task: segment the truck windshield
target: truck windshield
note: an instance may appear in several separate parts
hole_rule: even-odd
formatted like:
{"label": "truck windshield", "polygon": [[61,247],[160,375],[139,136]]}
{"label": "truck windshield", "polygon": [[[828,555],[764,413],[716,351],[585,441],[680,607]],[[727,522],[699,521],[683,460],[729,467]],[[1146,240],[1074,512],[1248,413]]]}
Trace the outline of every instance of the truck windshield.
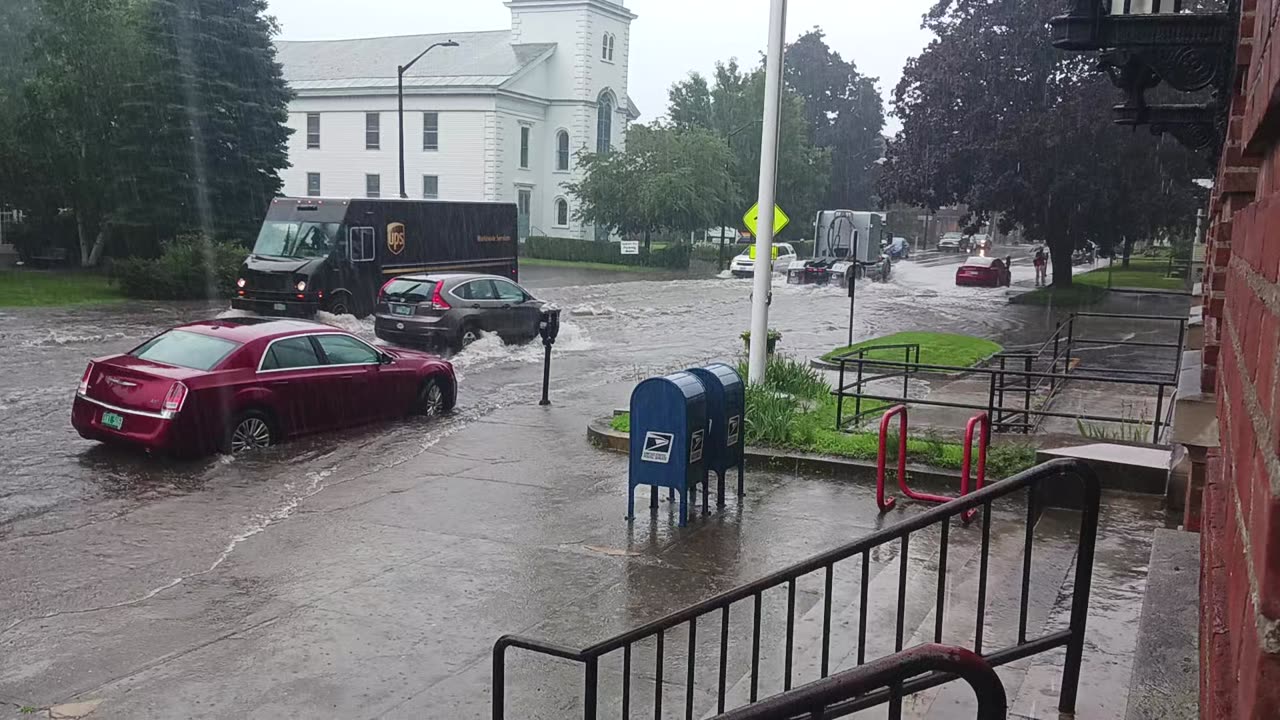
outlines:
{"label": "truck windshield", "polygon": [[253,250],[254,255],[295,258],[313,258],[326,257],[333,251],[339,231],[339,224],[295,221],[276,221],[268,220],[263,224]]}

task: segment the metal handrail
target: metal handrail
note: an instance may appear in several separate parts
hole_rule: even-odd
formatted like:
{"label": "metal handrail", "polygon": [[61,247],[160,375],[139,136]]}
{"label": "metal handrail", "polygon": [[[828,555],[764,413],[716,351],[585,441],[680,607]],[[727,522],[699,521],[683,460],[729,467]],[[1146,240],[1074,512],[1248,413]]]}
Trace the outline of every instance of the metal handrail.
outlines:
{"label": "metal handrail", "polygon": [[[1098,478],[1088,464],[1075,458],[1048,462],[878,530],[858,540],[817,555],[583,649],[575,650],[529,638],[507,634],[494,643],[492,720],[505,720],[505,659],[507,648],[519,648],[580,663],[584,666],[584,720],[596,720],[599,701],[599,660],[606,654],[623,649],[623,716],[630,705],[631,645],[651,638],[656,641],[656,676],[655,717],[661,717],[663,640],[667,632],[687,624],[690,648],[694,646],[699,618],[714,613],[720,616],[720,656],[717,713],[725,710],[730,607],[741,600],[753,599],[753,636],[749,702],[757,702],[760,665],[762,593],[786,585],[788,597],[784,691],[791,689],[797,579],[812,572],[824,571],[827,590],[823,621],[821,677],[830,675],[831,593],[835,563],[861,555],[862,563],[858,664],[865,664],[870,555],[874,549],[894,541],[900,544],[901,555],[895,652],[903,650],[907,561],[910,535],[935,525],[941,526],[940,554],[945,556],[951,519],[972,510],[982,509],[981,561],[978,573],[978,604],[973,651],[997,666],[1061,647],[1067,648],[1058,709],[1063,712],[1075,711],[1098,525],[1101,488]],[[1017,644],[984,654],[982,645],[993,502],[1028,489],[1025,545],[1031,546],[1035,514],[1034,486],[1064,477],[1075,477],[1082,485],[1082,507],[1068,628],[1027,639],[1031,554],[1024,559]],[[935,641],[941,641],[943,624],[945,564],[938,569],[940,584],[935,615]],[[692,718],[695,693],[696,657],[689,653],[686,718]],[[915,692],[947,681],[927,676],[902,683],[903,692]],[[872,693],[852,702],[861,708],[891,701],[887,693]]]}
{"label": "metal handrail", "polygon": [[[876,491],[876,503],[881,514],[890,510],[896,505],[896,498],[886,496],[886,490],[888,430],[893,417],[899,418],[897,465],[897,478],[900,491],[908,498],[919,502],[946,503],[956,498],[915,491],[908,486],[906,478],[907,452],[908,406],[898,405],[891,408],[883,414],[880,425],[877,460]],[[986,430],[980,439],[978,482],[979,489],[985,479],[986,454],[990,428],[989,416],[984,412],[970,420],[966,428],[966,442],[960,488],[960,497],[968,494],[970,485],[972,440],[975,427],[980,423]],[[971,510],[961,516],[966,524],[972,520],[977,510]]]}
{"label": "metal handrail", "polygon": [[897,405],[884,413],[880,425],[877,462],[876,501],[878,509],[882,513],[889,511],[896,505],[896,498],[886,497],[885,490],[886,472],[887,436],[889,424],[895,416],[900,417],[898,443],[899,447],[897,456],[898,466],[897,473],[899,482],[904,495],[912,496],[905,483],[907,456],[908,411],[906,405]]}
{"label": "metal handrail", "polygon": [[973,690],[977,700],[976,720],[1004,720],[1007,716],[1007,693],[996,671],[980,656],[964,648],[934,644],[924,644],[868,663],[750,705],[716,716],[714,720],[789,720],[802,716],[819,719],[838,717],[832,711],[842,703],[875,690],[896,685],[902,681],[926,673],[943,674],[964,680]]}
{"label": "metal handrail", "polygon": [[[972,466],[972,448],[974,433],[978,426],[982,426],[982,433],[979,440],[978,467],[975,490],[981,490],[985,482],[987,454],[991,436],[991,421],[988,413],[982,412],[971,418],[967,423],[965,433],[961,477],[961,496],[967,494]],[[976,508],[961,516],[965,523],[970,522],[976,513]]]}

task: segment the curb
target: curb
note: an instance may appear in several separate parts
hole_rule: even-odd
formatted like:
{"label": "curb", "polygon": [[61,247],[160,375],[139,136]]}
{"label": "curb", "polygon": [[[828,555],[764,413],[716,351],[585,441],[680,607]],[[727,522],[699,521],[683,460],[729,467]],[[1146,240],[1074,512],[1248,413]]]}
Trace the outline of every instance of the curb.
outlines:
{"label": "curb", "polygon": [[[806,472],[829,475],[842,479],[857,478],[874,480],[877,466],[875,462],[840,458],[817,454],[749,446],[745,449],[746,463],[749,468],[764,468],[794,472]],[[600,418],[587,424],[587,438],[595,446],[605,450],[629,454],[629,434],[613,430],[610,426],[611,418]],[[954,486],[960,478],[960,471],[942,469],[918,464],[908,464],[908,474],[912,479],[921,481],[928,485]]]}

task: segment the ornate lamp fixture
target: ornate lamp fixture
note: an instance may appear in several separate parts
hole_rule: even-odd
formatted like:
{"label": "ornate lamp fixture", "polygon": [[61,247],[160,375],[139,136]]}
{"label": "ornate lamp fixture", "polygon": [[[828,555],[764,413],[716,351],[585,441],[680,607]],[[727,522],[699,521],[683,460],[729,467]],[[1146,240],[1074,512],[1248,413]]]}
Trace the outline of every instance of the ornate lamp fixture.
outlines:
{"label": "ornate lamp fixture", "polygon": [[[1070,51],[1098,51],[1099,67],[1125,95],[1127,101],[1114,107],[1115,123],[1132,126],[1149,125],[1153,133],[1169,133],[1186,146],[1202,154],[1215,165],[1225,135],[1234,61],[1239,0],[1227,0],[1227,12],[1200,13],[1183,11],[1184,0],[1076,0],[1070,13],[1050,19],[1053,46]],[[1209,91],[1207,101],[1201,103],[1149,104],[1145,95],[1162,82],[1181,92]]]}

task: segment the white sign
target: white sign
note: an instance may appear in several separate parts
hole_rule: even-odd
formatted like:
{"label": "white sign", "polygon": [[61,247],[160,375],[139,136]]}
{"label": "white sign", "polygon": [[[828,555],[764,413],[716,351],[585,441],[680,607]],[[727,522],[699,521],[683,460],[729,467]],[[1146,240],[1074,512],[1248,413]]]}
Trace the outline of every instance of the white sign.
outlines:
{"label": "white sign", "polygon": [[639,255],[640,251],[639,247],[640,245],[639,241],[620,241],[620,250],[622,255]]}
{"label": "white sign", "polygon": [[691,438],[690,453],[690,463],[694,463],[700,461],[703,456],[705,431],[700,429],[692,434]]}
{"label": "white sign", "polygon": [[726,444],[730,447],[734,446],[738,443],[740,431],[741,420],[741,416],[734,416],[728,419],[727,428],[727,439]]}
{"label": "white sign", "polygon": [[673,434],[650,431],[645,436],[641,459],[646,462],[668,463],[670,458],[674,438]]}

